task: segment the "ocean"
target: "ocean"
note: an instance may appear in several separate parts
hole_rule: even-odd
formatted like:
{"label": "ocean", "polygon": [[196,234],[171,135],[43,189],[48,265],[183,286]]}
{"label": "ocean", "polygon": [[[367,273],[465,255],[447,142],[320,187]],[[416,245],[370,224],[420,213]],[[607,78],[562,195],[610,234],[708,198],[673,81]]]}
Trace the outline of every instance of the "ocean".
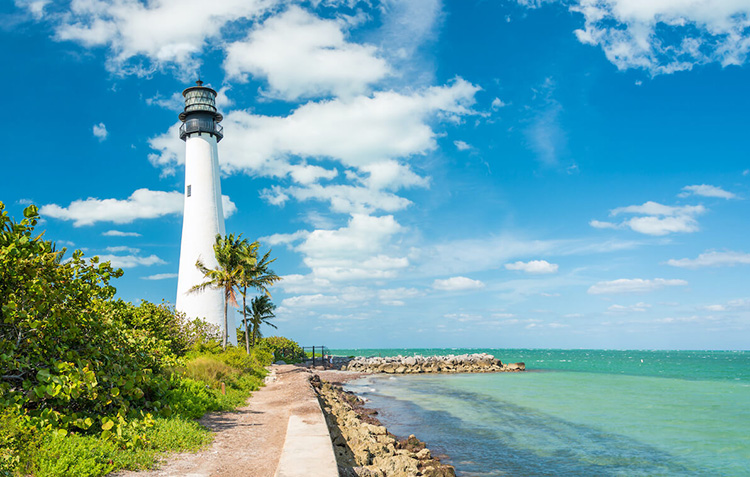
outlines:
{"label": "ocean", "polygon": [[385,350],[332,350],[335,355],[391,356],[434,355],[488,352],[504,362],[526,362],[527,373],[508,373],[439,375],[373,375],[348,383],[346,388],[369,400],[369,405],[379,410],[378,418],[393,433],[401,438],[413,433],[428,444],[433,453],[447,455],[445,462],[454,465],[459,476],[483,477],[498,476],[750,476],[750,351],[652,351],[493,349],[389,349]]}

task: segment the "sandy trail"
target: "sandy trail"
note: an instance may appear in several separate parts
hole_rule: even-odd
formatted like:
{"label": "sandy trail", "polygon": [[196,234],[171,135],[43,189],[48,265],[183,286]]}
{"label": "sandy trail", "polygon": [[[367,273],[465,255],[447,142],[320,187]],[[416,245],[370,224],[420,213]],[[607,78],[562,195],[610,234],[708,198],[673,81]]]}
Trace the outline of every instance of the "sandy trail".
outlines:
{"label": "sandy trail", "polygon": [[[150,477],[179,476],[192,477],[225,476],[274,477],[285,439],[289,416],[293,413],[300,415],[320,412],[318,407],[305,404],[306,397],[315,396],[309,382],[312,370],[296,365],[273,365],[271,368],[277,379],[254,393],[245,406],[233,412],[208,414],[198,421],[216,435],[211,447],[197,453],[182,453],[169,455],[155,470],[135,472],[126,470],[110,475],[113,477]],[[335,382],[341,382],[358,377],[359,373],[336,371],[318,371],[322,379]]]}

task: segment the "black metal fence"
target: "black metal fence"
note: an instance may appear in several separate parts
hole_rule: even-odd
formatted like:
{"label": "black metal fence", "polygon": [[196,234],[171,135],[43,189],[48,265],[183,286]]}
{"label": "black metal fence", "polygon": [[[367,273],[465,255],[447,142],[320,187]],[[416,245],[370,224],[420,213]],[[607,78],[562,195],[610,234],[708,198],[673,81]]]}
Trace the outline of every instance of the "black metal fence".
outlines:
{"label": "black metal fence", "polygon": [[321,365],[325,367],[331,367],[332,362],[332,358],[330,352],[328,348],[324,346],[303,346],[302,348],[305,353],[308,357],[312,359],[312,366]]}

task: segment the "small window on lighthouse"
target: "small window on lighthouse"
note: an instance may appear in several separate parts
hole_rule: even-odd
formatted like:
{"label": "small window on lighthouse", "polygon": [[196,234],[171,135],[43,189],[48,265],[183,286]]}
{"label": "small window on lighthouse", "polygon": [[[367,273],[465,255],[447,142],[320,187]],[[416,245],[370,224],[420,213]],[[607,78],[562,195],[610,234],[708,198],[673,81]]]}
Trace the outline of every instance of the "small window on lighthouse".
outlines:
{"label": "small window on lighthouse", "polygon": [[190,197],[191,195],[191,185],[187,185],[187,197]]}

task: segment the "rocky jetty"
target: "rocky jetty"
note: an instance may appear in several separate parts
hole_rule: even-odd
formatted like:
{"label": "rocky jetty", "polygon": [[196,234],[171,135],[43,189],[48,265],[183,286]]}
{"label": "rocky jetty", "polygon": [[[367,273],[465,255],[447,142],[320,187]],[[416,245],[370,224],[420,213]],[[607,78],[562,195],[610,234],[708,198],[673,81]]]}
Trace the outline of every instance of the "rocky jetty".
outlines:
{"label": "rocky jetty", "polygon": [[491,372],[508,372],[525,371],[525,363],[516,363],[504,364],[493,356],[486,353],[439,356],[431,356],[425,357],[421,356],[369,357],[358,357],[349,362],[343,369],[366,373],[412,374],[425,373],[468,373]]}
{"label": "rocky jetty", "polygon": [[425,444],[412,435],[407,439],[399,441],[372,416],[377,412],[364,408],[361,400],[354,394],[343,391],[341,387],[323,382],[315,374],[310,381],[319,397],[329,428],[339,469],[339,474],[343,477],[455,477],[455,470],[452,466],[443,464],[426,448]]}

